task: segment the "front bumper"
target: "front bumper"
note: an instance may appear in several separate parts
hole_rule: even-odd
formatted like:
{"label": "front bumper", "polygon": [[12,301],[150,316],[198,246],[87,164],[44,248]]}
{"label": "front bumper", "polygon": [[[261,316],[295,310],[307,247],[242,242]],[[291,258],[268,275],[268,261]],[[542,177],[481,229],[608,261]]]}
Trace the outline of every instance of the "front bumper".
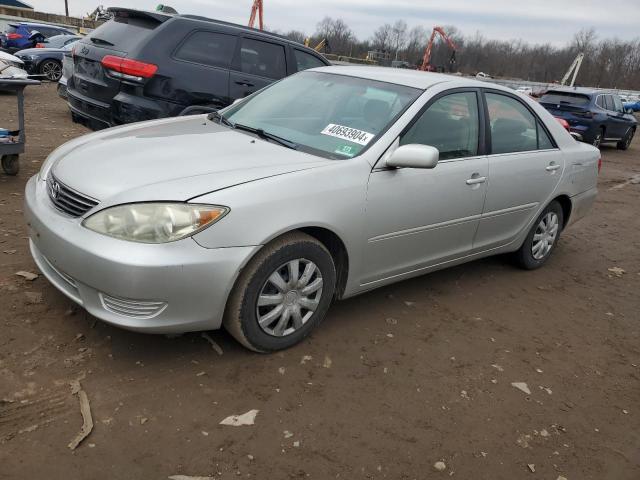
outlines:
{"label": "front bumper", "polygon": [[190,238],[170,243],[154,245],[122,241],[98,234],[81,226],[81,219],[67,216],[56,209],[48,197],[44,182],[32,177],[28,182],[25,193],[25,215],[29,230],[31,250],[34,260],[45,277],[62,292],[94,316],[108,323],[127,329],[152,333],[171,333],[215,329],[220,327],[228,295],[240,270],[259,247],[239,247],[215,249],[203,248]]}

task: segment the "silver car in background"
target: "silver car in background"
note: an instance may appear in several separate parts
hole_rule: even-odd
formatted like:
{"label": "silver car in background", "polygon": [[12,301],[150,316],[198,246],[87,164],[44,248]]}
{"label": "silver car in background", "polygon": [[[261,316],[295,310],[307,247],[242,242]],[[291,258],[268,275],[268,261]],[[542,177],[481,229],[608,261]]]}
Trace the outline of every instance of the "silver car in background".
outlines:
{"label": "silver car in background", "polygon": [[595,199],[600,156],[597,149],[575,141],[543,107],[509,89],[479,81],[424,72],[360,66],[313,69],[291,76],[213,115],[151,121],[104,130],[68,142],[51,153],[38,175],[27,182],[25,210],[33,258],[46,277],[61,291],[101,320],[135,331],[169,333],[214,329],[223,326],[247,348],[265,352],[286,348],[300,341],[320,323],[333,299],[346,298],[391,283],[486,256],[512,252],[522,268],[535,269],[548,261],[563,229],[586,214]]}

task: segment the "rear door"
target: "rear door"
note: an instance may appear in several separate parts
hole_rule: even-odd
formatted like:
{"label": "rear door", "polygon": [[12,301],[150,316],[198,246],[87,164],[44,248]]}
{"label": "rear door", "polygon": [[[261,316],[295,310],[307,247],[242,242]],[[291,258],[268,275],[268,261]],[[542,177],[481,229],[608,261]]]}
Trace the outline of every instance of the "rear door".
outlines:
{"label": "rear door", "polygon": [[151,36],[153,31],[161,22],[151,16],[132,16],[118,16],[104,24],[76,44],[74,48],[74,61],[73,76],[69,83],[70,103],[74,96],[106,108],[115,95],[119,92],[121,83],[119,79],[107,74],[101,63],[102,59],[108,55],[123,57],[128,57],[130,51]]}
{"label": "rear door", "polygon": [[540,120],[521,100],[505,92],[499,91],[485,91],[484,97],[489,118],[490,140],[490,153],[488,157],[489,175],[490,179],[484,209],[474,244],[474,250],[479,251],[498,247],[509,243],[523,230],[539,209],[549,201],[561,177],[564,166],[564,158]]}
{"label": "rear door", "polygon": [[254,92],[287,75],[286,52],[285,44],[269,41],[256,37],[246,36],[241,38],[240,44],[237,50],[232,71],[230,72],[229,91],[232,99],[244,98]]}
{"label": "rear door", "polygon": [[630,126],[625,114],[622,102],[618,95],[610,94],[611,95],[606,95],[609,106],[607,114],[608,114],[608,123],[609,127],[605,135],[605,138],[609,138],[622,139]]}

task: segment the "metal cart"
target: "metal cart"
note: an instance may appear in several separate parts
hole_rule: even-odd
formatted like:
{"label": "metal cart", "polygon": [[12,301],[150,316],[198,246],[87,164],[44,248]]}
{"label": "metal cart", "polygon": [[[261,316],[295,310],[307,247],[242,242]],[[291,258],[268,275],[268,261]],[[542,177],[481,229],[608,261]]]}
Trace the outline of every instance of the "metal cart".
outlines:
{"label": "metal cart", "polygon": [[0,79],[0,91],[11,92],[15,92],[17,97],[19,130],[11,131],[12,136],[17,136],[19,140],[12,142],[0,142],[0,155],[2,168],[7,175],[16,175],[19,171],[19,155],[25,151],[26,135],[25,131],[24,110],[24,87],[31,85],[40,85],[39,81],[27,79]]}

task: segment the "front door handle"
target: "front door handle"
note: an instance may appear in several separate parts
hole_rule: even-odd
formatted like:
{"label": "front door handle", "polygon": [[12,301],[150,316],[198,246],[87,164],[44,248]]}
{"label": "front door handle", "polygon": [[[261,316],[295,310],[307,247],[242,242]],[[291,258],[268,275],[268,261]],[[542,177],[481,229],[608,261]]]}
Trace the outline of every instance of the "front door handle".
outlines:
{"label": "front door handle", "polygon": [[546,171],[551,172],[552,172],[561,168],[561,166],[557,164],[554,163],[556,162],[553,162],[546,167]]}
{"label": "front door handle", "polygon": [[486,182],[486,177],[484,176],[475,176],[478,174],[474,174],[472,177],[466,180],[466,184],[469,185],[473,185],[480,184]]}
{"label": "front door handle", "polygon": [[248,87],[252,87],[255,85],[247,81],[236,81],[235,83],[238,85]]}

